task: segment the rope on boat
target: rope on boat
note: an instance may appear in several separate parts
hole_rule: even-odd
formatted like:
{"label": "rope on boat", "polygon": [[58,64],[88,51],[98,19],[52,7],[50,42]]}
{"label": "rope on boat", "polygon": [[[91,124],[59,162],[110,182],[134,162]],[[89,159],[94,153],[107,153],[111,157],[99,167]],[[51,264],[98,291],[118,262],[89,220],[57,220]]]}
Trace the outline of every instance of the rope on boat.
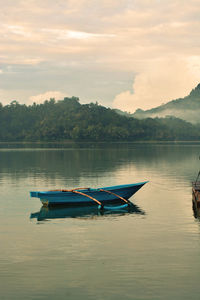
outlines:
{"label": "rope on boat", "polygon": [[130,201],[127,200],[119,195],[116,194],[110,191],[102,189],[99,189],[99,190],[113,195],[117,197],[125,202],[129,205],[130,205]]}
{"label": "rope on boat", "polygon": [[90,190],[90,188],[86,187],[88,188],[78,188],[67,190],[69,189],[60,189],[48,190],[52,192],[53,191],[67,192],[71,192],[78,189],[79,190]]}

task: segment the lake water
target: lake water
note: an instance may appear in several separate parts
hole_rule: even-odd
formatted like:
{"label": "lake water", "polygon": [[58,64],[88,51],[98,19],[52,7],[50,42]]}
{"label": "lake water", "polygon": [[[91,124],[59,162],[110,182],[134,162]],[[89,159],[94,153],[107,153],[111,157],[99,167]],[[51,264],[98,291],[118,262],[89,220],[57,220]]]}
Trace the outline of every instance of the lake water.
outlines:
{"label": "lake water", "polygon": [[[41,145],[0,145],[0,290],[0,299],[65,299],[118,300],[135,299],[139,300],[182,299],[200,300],[200,224],[199,219],[194,217],[192,206],[191,181],[195,179],[200,167],[200,144],[179,143],[175,144],[133,144],[129,143],[89,144]],[[58,188],[93,187],[106,186],[144,181],[150,181],[130,199],[136,205],[133,211],[125,211],[100,213],[96,208],[42,209],[39,199],[29,197],[29,190],[46,190]]]}

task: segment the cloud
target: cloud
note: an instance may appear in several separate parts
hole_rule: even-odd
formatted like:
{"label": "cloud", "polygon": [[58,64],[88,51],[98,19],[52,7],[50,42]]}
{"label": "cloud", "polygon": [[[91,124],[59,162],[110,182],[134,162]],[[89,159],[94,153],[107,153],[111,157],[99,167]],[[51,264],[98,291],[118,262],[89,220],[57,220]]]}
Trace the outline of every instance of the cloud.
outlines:
{"label": "cloud", "polygon": [[[198,57],[200,50],[199,28],[200,24],[200,9],[199,0],[110,0],[76,0],[48,0],[44,1],[34,0],[27,1],[21,0],[17,1],[17,6],[15,0],[0,0],[1,9],[0,14],[1,18],[0,31],[0,67],[5,71],[1,74],[0,89],[13,90],[14,99],[13,80],[15,84],[22,93],[20,98],[25,99],[25,90],[29,89],[29,95],[40,94],[42,90],[66,90],[72,92],[76,95],[77,91],[80,98],[91,98],[95,100],[103,97],[109,106],[116,93],[114,105],[121,106],[121,101],[126,101],[126,109],[133,110],[138,106],[143,107],[157,104],[161,101],[166,101],[170,98],[181,96],[197,83],[194,71],[196,62],[193,61],[193,67],[187,64],[191,57]],[[93,84],[88,80],[87,85],[83,88],[82,83],[88,77],[103,78],[105,73],[117,74],[124,83],[119,94],[119,89],[114,89],[115,76],[110,75],[114,82],[102,89],[101,85]],[[133,91],[127,89],[134,76]],[[10,66],[14,69],[16,76],[7,71]],[[171,60],[173,65],[173,69],[168,66]],[[142,84],[144,84],[145,91],[142,91]],[[173,87],[171,90],[167,89],[169,85]],[[191,78],[187,77],[191,74]]]}
{"label": "cloud", "polygon": [[86,40],[94,38],[106,38],[115,37],[115,35],[113,34],[101,34],[88,32],[76,31],[68,30],[43,28],[42,31],[53,35],[56,40],[63,39],[63,40],[68,39]]}
{"label": "cloud", "polygon": [[13,25],[3,25],[8,28],[7,29],[7,30],[16,35],[19,35],[24,37],[27,38],[31,37],[31,36],[30,32],[28,32],[25,30],[23,26]]}
{"label": "cloud", "polygon": [[54,63],[73,60],[77,61],[91,59],[88,63],[88,69],[92,66],[108,67],[119,71],[127,69],[135,72],[135,65],[144,64],[148,60],[169,55],[180,52],[186,55],[198,55],[200,48],[199,29],[200,21],[199,17],[200,7],[197,0],[186,1],[182,0],[165,0],[161,1],[153,0],[137,0],[133,1],[121,0],[109,0],[97,1],[84,0],[76,1],[72,0],[64,2],[48,0],[43,3],[39,0],[31,1],[25,1],[19,0],[17,6],[13,5],[15,1],[11,0],[7,2],[0,0],[1,7],[0,44],[0,51],[8,56],[6,63],[19,63],[26,63],[30,56],[34,60],[48,62]]}
{"label": "cloud", "polygon": [[189,94],[189,93],[195,86],[199,81],[200,76],[200,72],[198,67],[200,66],[200,57],[192,57],[188,60],[176,58],[162,59],[150,62],[143,70],[141,70],[135,77],[132,90],[128,90],[121,93],[116,96],[113,102],[113,107],[126,111],[133,112],[138,108],[146,110],[160,105],[164,103],[174,99],[183,97]]}
{"label": "cloud", "polygon": [[63,92],[57,91],[48,91],[42,94],[37,95],[29,97],[29,103],[34,103],[34,102],[38,104],[42,103],[46,100],[48,100],[52,98],[54,98],[56,100],[61,100],[65,98],[63,97],[67,97],[67,95],[62,93]]}

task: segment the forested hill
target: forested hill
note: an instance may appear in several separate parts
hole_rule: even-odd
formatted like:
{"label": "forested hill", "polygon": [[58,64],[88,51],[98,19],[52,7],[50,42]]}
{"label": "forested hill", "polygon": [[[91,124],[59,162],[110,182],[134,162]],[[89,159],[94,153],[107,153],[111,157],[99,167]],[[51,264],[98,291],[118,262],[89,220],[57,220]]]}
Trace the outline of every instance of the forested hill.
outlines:
{"label": "forested hill", "polygon": [[154,140],[200,140],[200,125],[193,125],[182,120],[174,118],[153,119],[149,118],[142,120],[118,115],[114,110],[93,103],[81,105],[78,98],[74,97],[70,98],[66,98],[57,102],[53,99],[46,101],[42,104],[35,104],[28,106],[19,104],[16,100],[5,106],[0,104],[0,142],[15,141],[64,141],[69,140],[92,141],[131,141]]}
{"label": "forested hill", "polygon": [[154,108],[148,110],[144,110],[138,109],[135,113],[130,116],[132,116],[139,119],[143,119],[149,117],[153,118],[158,117],[174,116],[174,117],[183,119],[184,120],[193,123],[199,123],[200,107],[200,84],[198,84],[190,93],[188,96],[174,100],[171,101],[167,103]]}

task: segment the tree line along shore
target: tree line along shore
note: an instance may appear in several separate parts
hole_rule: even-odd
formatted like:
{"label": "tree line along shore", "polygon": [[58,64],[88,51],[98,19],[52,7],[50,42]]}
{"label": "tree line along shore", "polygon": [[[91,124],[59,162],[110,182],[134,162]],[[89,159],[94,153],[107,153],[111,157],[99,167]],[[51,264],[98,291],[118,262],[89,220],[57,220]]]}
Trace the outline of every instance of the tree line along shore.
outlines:
{"label": "tree line along shore", "polygon": [[148,118],[140,120],[135,118],[119,115],[115,110],[102,106],[97,103],[84,104],[80,104],[79,98],[75,97],[67,98],[57,101],[53,99],[47,100],[41,104],[34,103],[31,105],[20,104],[16,101],[13,101],[8,105],[3,106],[0,102],[0,142],[19,142],[28,141],[32,142],[43,141],[64,141],[68,140],[75,141],[196,141],[200,140],[200,124],[192,124],[183,120],[171,116],[163,118]]}

